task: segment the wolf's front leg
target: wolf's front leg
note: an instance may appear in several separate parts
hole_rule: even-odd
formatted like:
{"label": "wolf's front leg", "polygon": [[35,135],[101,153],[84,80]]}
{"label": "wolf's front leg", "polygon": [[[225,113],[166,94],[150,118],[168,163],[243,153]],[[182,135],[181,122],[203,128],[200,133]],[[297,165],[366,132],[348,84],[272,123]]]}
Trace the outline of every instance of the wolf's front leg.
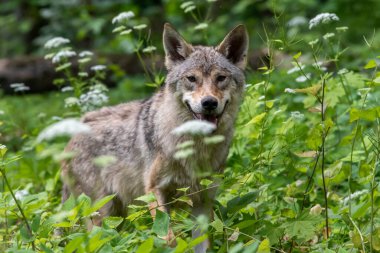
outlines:
{"label": "wolf's front leg", "polygon": [[[202,203],[206,205],[201,206],[195,205],[192,210],[192,214],[196,217],[201,216],[199,215],[204,215],[210,220],[212,216],[212,206],[205,203]],[[208,238],[195,246],[194,249],[195,253],[205,253],[208,248],[210,247],[210,242]],[[199,237],[203,235],[203,234],[208,231],[202,231],[200,227],[198,225],[192,229],[192,238],[194,239]]]}
{"label": "wolf's front leg", "polygon": [[[149,204],[149,208],[152,218],[155,219],[156,215],[156,210],[158,209],[163,212],[169,213],[169,209],[166,204],[167,202],[164,194],[162,190],[157,186],[158,184],[159,172],[163,165],[163,161],[162,156],[158,155],[152,164],[148,172],[146,173],[145,184],[146,185],[145,190],[146,194],[153,193],[157,200]],[[176,246],[175,236],[171,228],[169,227],[168,234],[162,238],[166,241],[168,245],[172,247]]]}
{"label": "wolf's front leg", "polygon": [[[205,215],[208,219],[209,221],[214,218],[213,217],[213,205],[215,197],[216,191],[216,187],[213,187],[209,189],[202,192],[201,192],[200,200],[193,203],[192,213],[195,218],[201,215]],[[205,253],[210,246],[210,242],[209,239],[205,240],[194,247],[195,253]],[[203,231],[198,227],[200,226],[196,226],[192,231],[192,235],[193,239],[194,239],[203,235],[203,234],[208,231]]]}

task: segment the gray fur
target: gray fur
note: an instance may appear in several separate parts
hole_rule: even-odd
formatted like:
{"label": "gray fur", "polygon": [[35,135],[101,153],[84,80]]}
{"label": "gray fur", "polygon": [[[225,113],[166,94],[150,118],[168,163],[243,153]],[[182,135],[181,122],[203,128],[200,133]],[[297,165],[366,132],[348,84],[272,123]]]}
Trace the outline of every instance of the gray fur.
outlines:
{"label": "gray fur", "polygon": [[[164,47],[166,51],[166,64],[169,71],[164,86],[150,98],[144,101],[136,101],[105,108],[85,114],[82,121],[90,126],[92,130],[90,134],[83,134],[73,137],[67,147],[67,151],[74,151],[76,155],[71,161],[63,164],[62,173],[64,188],[77,195],[83,192],[93,199],[98,199],[109,194],[116,194],[117,198],[100,211],[102,215],[125,215],[125,208],[138,196],[151,192],[156,195],[159,209],[168,212],[167,206],[160,206],[176,197],[176,188],[190,187],[190,192],[198,191],[200,187],[195,168],[210,168],[209,173],[221,173],[226,159],[233,134],[233,127],[243,93],[245,80],[243,71],[248,42],[248,37],[244,26],[239,26],[229,33],[224,41],[216,48],[190,45],[167,23],[164,30]],[[172,130],[194,117],[185,103],[186,100],[194,112],[201,112],[200,101],[202,97],[210,94],[218,98],[219,104],[216,113],[221,114],[215,134],[225,136],[225,142],[208,147],[197,139],[195,146],[196,154],[188,159],[178,160],[173,158],[177,145],[189,138],[185,136],[178,136],[171,134]],[[202,213],[210,214],[214,192],[191,195],[195,214]],[[102,155],[110,155],[116,158],[115,162],[104,168],[97,167],[92,160]],[[192,72],[198,76],[198,84],[190,85],[185,77]],[[227,76],[226,82],[215,83],[215,77],[219,72]],[[235,50],[241,52],[235,63],[227,57]],[[232,48],[226,45],[234,36],[242,40],[241,44],[235,42]],[[196,252],[205,252],[207,246],[199,246]],[[65,193],[63,200],[68,197]],[[224,52],[227,47],[229,52]]]}

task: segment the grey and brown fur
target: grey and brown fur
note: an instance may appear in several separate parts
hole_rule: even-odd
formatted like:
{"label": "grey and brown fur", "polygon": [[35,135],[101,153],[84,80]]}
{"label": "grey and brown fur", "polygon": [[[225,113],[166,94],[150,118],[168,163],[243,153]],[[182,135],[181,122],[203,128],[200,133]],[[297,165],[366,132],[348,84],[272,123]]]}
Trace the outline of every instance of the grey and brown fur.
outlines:
{"label": "grey and brown fur", "polygon": [[[63,164],[62,173],[64,184],[63,201],[71,193],[77,195],[84,193],[96,200],[106,195],[117,194],[111,203],[101,210],[101,215],[125,215],[126,208],[135,198],[150,192],[155,194],[158,201],[150,205],[164,211],[168,211],[168,206],[162,205],[172,200],[178,188],[190,187],[190,192],[198,191],[200,187],[195,167],[209,168],[209,173],[222,173],[233,134],[234,123],[242,97],[245,83],[244,71],[248,44],[248,36],[244,26],[240,25],[233,29],[217,47],[191,46],[167,23],[164,28],[163,41],[166,57],[165,63],[168,70],[165,84],[149,99],[122,104],[87,113],[81,120],[91,127],[91,132],[73,137],[67,146],[67,150],[75,152],[76,156],[69,162]],[[218,126],[213,134],[225,136],[224,142],[211,146],[199,141],[195,141],[195,154],[187,159],[177,160],[173,158],[177,145],[188,138],[171,134],[172,130],[187,121],[208,116]],[[191,195],[194,215],[211,213],[214,192]],[[93,161],[95,157],[109,155],[116,158],[115,162],[104,168],[97,167]],[[217,101],[217,106],[212,111],[204,110],[202,101],[206,96]],[[195,247],[197,252],[206,252],[207,241]],[[173,233],[169,232],[166,240],[173,240]],[[198,236],[200,232],[195,230],[193,236]],[[153,208],[152,215],[156,213]]]}

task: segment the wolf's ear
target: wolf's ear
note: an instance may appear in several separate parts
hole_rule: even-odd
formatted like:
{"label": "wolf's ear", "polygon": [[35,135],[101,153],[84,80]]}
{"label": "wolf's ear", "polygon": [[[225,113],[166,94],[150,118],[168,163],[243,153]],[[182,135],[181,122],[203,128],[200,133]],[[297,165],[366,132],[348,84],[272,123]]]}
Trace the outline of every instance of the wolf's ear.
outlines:
{"label": "wolf's ear", "polygon": [[224,39],[219,45],[216,50],[222,54],[235,65],[241,69],[245,69],[247,60],[247,55],[249,40],[247,31],[244,25],[237,25],[234,29],[230,31]]}
{"label": "wolf's ear", "polygon": [[163,44],[166,56],[165,60],[165,64],[167,69],[171,69],[175,65],[185,60],[185,58],[189,56],[193,50],[192,46],[185,41],[182,37],[169,23],[165,23],[164,27],[163,38]]}

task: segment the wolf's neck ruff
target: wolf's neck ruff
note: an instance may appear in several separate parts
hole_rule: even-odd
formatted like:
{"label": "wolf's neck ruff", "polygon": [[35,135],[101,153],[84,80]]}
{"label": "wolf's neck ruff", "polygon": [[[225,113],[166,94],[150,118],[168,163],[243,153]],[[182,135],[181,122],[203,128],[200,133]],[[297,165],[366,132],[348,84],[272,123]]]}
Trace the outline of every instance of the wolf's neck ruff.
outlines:
{"label": "wolf's neck ruff", "polygon": [[[168,72],[165,85],[148,100],[131,102],[88,113],[83,117],[83,122],[89,125],[92,130],[90,134],[83,134],[73,137],[66,149],[76,154],[70,162],[63,163],[62,172],[64,187],[63,202],[68,197],[70,192],[76,195],[84,193],[95,200],[110,194],[116,194],[115,198],[100,210],[101,215],[126,216],[127,207],[138,197],[151,192],[155,194],[157,201],[151,203],[151,213],[155,217],[155,208],[168,212],[168,206],[164,203],[171,202],[180,188],[189,187],[189,192],[200,192],[189,196],[193,203],[193,215],[203,214],[210,215],[216,187],[201,192],[202,187],[199,183],[203,176],[197,175],[196,167],[207,167],[208,175],[222,172],[233,134],[233,126],[243,94],[245,80],[243,71],[245,67],[248,44],[248,37],[245,27],[241,25],[232,30],[217,47],[193,46],[185,41],[170,25],[166,24],[164,28],[163,41],[166,57],[165,62]],[[187,121],[195,119],[210,122],[216,126],[214,134],[223,135],[225,141],[209,146],[198,140],[193,145],[194,153],[189,157],[177,159],[174,155],[181,141],[188,140],[190,136],[178,136],[171,133],[176,128]],[[100,168],[93,163],[94,159],[103,155],[114,156],[113,162],[104,167]],[[206,241],[194,247],[197,253],[206,251],[208,243]],[[175,237],[171,229],[165,239],[169,242]],[[101,218],[93,220],[95,225],[100,225]],[[200,236],[200,231],[194,229],[194,236]]]}

